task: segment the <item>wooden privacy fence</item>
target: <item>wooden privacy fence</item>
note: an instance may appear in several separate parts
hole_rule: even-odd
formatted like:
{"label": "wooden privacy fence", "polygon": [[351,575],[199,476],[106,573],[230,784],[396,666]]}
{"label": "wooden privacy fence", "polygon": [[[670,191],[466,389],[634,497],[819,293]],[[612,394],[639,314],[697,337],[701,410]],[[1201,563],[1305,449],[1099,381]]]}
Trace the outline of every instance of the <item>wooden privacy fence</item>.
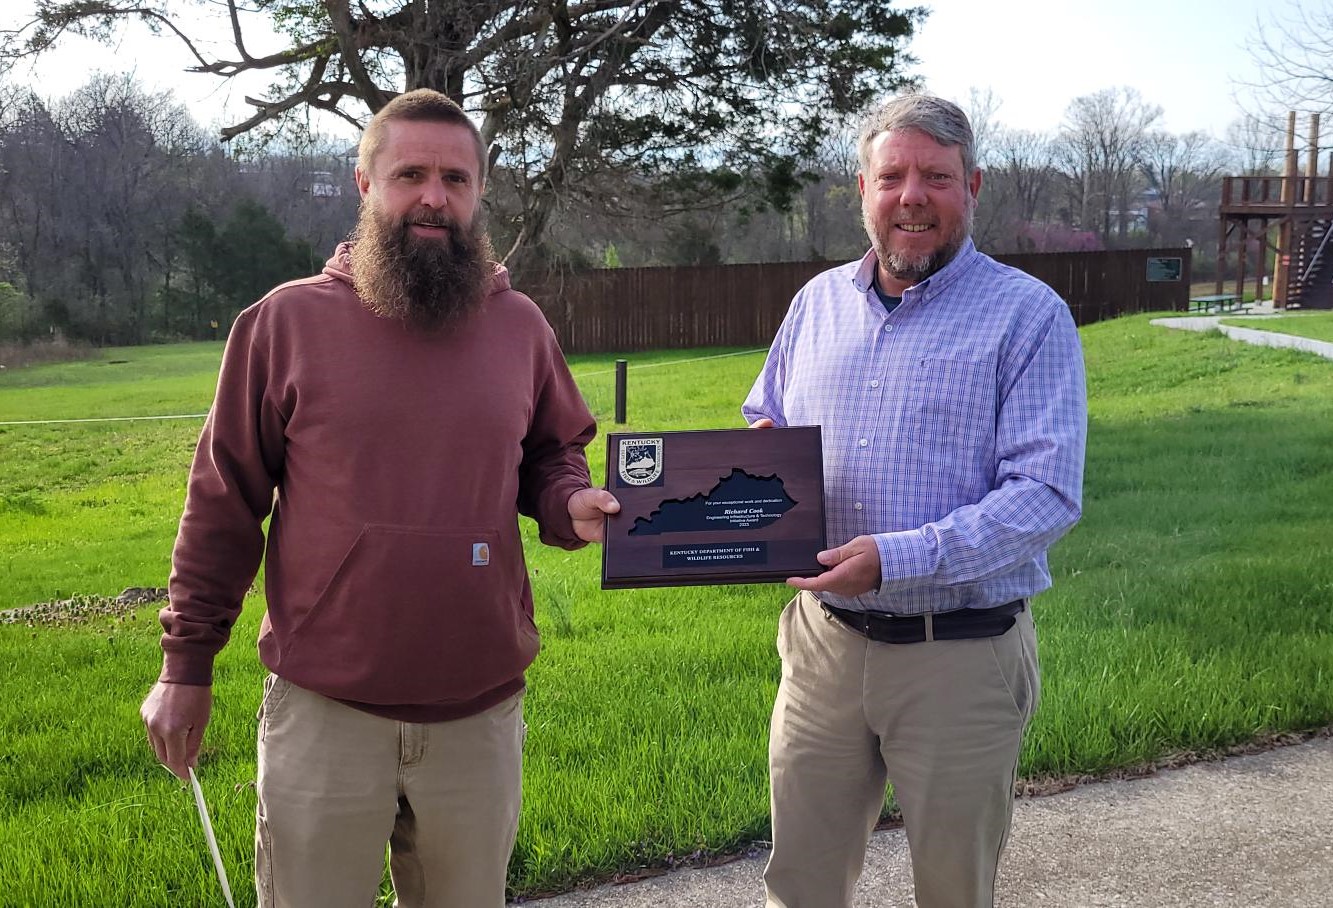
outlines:
{"label": "wooden privacy fence", "polygon": [[[1078,325],[1085,325],[1122,315],[1153,311],[1187,311],[1190,293],[1192,249],[1188,248],[1166,248],[1084,252],[1040,253],[996,255],[997,260],[1027,272],[1051,286],[1068,304]],[[1163,271],[1178,258],[1178,279],[1164,280]],[[1150,271],[1155,273],[1156,280],[1149,280]]]}
{"label": "wooden privacy fence", "polygon": [[[542,282],[518,281],[517,286],[538,301],[566,353],[620,352],[721,346],[764,347],[771,341],[795,293],[813,276],[839,263],[813,262],[589,270]],[[1187,310],[1189,294],[1190,248],[1002,255],[995,258],[1042,279],[1067,301],[1077,323],[1083,325],[1123,314],[1161,310]],[[1177,279],[1161,280],[1164,272],[1169,278],[1173,259],[1181,259]],[[1148,279],[1149,259],[1154,260],[1154,281]]]}

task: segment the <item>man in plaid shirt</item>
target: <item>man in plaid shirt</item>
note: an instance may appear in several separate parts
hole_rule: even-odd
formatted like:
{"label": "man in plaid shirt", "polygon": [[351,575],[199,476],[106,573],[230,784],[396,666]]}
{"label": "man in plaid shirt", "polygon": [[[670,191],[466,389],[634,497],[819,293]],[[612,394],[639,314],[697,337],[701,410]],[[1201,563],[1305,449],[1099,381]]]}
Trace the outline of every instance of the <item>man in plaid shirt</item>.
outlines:
{"label": "man in plaid shirt", "polygon": [[1086,426],[1085,377],[1077,330],[1067,306],[1050,287],[977,251],[969,235],[981,181],[968,118],[949,101],[914,94],[892,100],[869,116],[860,134],[858,182],[871,249],[862,259],[814,277],[795,297],[742,411],[752,426],[821,425],[823,433],[828,549],[819,559],[829,569],[817,578],[788,580],[799,592],[782,613],[777,644],[784,665],[769,738],[774,848],[765,875],[768,908],[846,908],[889,782],[904,818],[912,860],[917,904],[929,908],[991,907],[998,861],[1010,826],[1014,783],[1023,732],[1038,703],[1039,667],[1029,599],[1051,585],[1045,551],[1079,519]]}

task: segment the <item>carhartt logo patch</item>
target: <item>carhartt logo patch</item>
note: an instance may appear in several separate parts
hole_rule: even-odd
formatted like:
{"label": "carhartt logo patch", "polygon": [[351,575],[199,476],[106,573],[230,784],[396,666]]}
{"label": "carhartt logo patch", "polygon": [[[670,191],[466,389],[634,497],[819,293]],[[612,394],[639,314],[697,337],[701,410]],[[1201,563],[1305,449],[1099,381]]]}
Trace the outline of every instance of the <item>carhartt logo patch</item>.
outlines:
{"label": "carhartt logo patch", "polygon": [[474,543],[472,547],[472,566],[485,566],[490,564],[490,549],[488,543],[482,542],[480,543]]}

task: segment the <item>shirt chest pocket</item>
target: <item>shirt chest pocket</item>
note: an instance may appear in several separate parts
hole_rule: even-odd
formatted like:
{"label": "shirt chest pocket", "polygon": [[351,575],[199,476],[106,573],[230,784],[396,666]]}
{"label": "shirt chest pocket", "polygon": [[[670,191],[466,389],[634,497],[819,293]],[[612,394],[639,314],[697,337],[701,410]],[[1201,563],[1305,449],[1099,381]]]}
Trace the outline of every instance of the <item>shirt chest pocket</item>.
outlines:
{"label": "shirt chest pocket", "polygon": [[996,367],[992,362],[937,358],[922,358],[915,363],[910,384],[909,432],[913,441],[922,447],[945,450],[993,445],[997,410],[996,389]]}

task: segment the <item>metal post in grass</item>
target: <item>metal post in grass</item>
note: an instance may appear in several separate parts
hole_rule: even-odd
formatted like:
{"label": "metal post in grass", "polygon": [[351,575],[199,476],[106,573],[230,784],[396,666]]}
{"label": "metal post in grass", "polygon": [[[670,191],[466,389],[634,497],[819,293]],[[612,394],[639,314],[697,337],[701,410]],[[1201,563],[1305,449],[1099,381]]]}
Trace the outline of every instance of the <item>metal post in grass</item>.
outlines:
{"label": "metal post in grass", "polygon": [[627,375],[627,360],[619,359],[615,361],[615,422],[623,425],[626,421],[626,397]]}

